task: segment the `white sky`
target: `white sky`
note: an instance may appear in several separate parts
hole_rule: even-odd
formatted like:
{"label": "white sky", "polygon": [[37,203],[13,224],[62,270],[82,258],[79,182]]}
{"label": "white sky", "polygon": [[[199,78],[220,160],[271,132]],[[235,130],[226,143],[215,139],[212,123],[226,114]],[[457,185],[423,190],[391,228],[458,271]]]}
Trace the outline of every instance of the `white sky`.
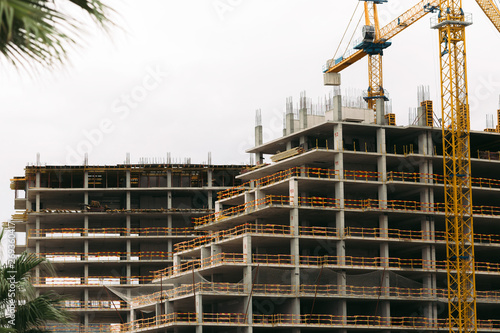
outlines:
{"label": "white sky", "polygon": [[[212,151],[213,163],[246,163],[250,160],[243,150],[252,146],[255,109],[262,109],[265,140],[281,135],[285,98],[291,96],[297,101],[301,91],[305,90],[315,100],[330,91],[322,85],[322,65],[332,56],[358,1],[324,0],[117,0],[110,2],[121,16],[126,33],[114,30],[110,38],[97,33],[89,35],[86,46],[71,54],[71,65],[62,70],[42,74],[36,79],[26,77],[6,67],[0,72],[3,111],[0,126],[2,162],[0,166],[0,210],[2,220],[7,220],[13,212],[14,192],[9,190],[9,178],[22,175],[26,163],[35,163],[36,153],[40,151],[42,164],[80,164],[84,159],[71,151],[90,147],[89,164],[110,164],[123,163],[127,152],[131,153],[132,163],[143,157],[164,157],[170,151],[173,158],[192,157],[194,164],[207,161],[207,152]],[[431,98],[438,104],[439,74],[437,31],[431,30],[428,16],[396,37],[384,57],[384,86],[390,93],[398,124],[408,124],[408,107],[416,107],[417,85],[431,86]],[[473,0],[464,0],[465,12],[473,12],[475,24],[468,29],[469,90],[472,110],[472,129],[481,130],[485,127],[485,115],[496,113],[500,88],[500,72],[497,65],[500,52],[500,36]],[[365,90],[367,85],[367,63],[365,59],[342,73],[343,87]],[[391,0],[379,8],[382,21],[396,17],[418,1]],[[157,85],[148,75],[157,69],[164,74]],[[127,107],[125,95],[136,94],[135,101]],[[94,143],[90,143],[84,131],[93,133]],[[106,129],[102,136],[95,134],[101,125]],[[145,82],[149,90],[141,88]]]}

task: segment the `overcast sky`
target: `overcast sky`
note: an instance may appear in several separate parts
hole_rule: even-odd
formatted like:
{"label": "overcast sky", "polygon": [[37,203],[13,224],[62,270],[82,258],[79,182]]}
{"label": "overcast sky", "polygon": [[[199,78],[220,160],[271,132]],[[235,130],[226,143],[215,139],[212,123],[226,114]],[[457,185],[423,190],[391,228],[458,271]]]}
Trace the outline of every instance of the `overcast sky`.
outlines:
{"label": "overcast sky", "polygon": [[[38,151],[43,164],[82,164],[82,151],[89,150],[89,164],[122,164],[128,151],[134,163],[142,157],[165,157],[168,151],[178,160],[191,156],[193,163],[206,162],[208,151],[213,153],[212,163],[247,163],[249,159],[244,150],[252,146],[255,109],[262,109],[265,140],[281,135],[285,99],[292,95],[296,102],[302,90],[315,100],[331,90],[322,86],[322,67],[326,60],[332,57],[358,0],[113,0],[109,2],[120,15],[124,31],[114,30],[109,37],[94,32],[87,37],[87,43],[76,52],[70,53],[71,64],[63,70],[42,73],[38,78],[29,78],[8,68],[1,70],[2,112],[1,126],[0,205],[2,219],[7,220],[13,212],[14,193],[9,190],[9,178],[23,175],[26,163],[34,163]],[[430,85],[432,99],[438,104],[439,74],[437,31],[431,30],[428,16],[396,37],[384,56],[384,87],[389,90],[398,124],[408,124],[408,108],[417,106],[417,85]],[[485,115],[496,113],[500,88],[498,57],[500,53],[500,36],[474,1],[464,0],[465,12],[473,12],[475,24],[468,29],[469,88],[473,129],[482,130],[485,126]],[[366,58],[342,73],[343,87],[367,90],[367,63]],[[392,1],[380,7],[380,15],[383,22],[396,17],[418,1]]]}

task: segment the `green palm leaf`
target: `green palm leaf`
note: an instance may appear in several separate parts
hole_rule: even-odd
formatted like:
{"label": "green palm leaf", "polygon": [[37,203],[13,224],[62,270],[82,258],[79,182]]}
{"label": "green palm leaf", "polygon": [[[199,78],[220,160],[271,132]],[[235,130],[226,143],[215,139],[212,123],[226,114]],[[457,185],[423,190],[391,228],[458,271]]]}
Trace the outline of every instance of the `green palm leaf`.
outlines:
{"label": "green palm leaf", "polygon": [[[0,333],[29,333],[44,332],[44,326],[50,322],[67,323],[71,318],[70,313],[61,308],[60,304],[64,299],[60,296],[54,293],[47,293],[37,296],[30,280],[33,269],[37,267],[53,272],[53,269],[45,259],[39,258],[33,253],[27,253],[25,252],[17,257],[12,266],[3,265],[0,269]],[[15,321],[13,326],[7,311],[13,305],[15,312]]]}
{"label": "green palm leaf", "polygon": [[[11,63],[15,66],[30,66],[32,62],[50,66],[60,63],[65,59],[68,46],[74,45],[80,41],[80,36],[85,25],[83,21],[84,16],[88,16],[99,26],[106,29],[113,23],[107,18],[111,10],[99,0],[0,0],[0,53]],[[85,15],[80,19],[71,16],[69,12],[73,7],[80,9]]]}

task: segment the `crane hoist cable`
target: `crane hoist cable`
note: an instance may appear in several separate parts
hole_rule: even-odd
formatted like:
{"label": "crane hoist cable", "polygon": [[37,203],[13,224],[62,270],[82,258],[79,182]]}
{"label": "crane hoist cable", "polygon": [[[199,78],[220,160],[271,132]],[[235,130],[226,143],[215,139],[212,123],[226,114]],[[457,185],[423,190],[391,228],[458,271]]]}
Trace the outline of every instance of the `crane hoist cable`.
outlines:
{"label": "crane hoist cable", "polygon": [[358,2],[351,17],[348,25],[345,30],[340,42],[336,50],[332,59],[335,59],[338,51],[340,48],[348,30],[351,24],[354,17],[359,6],[360,2]]}
{"label": "crane hoist cable", "polygon": [[355,35],[358,30],[359,25],[364,17],[364,13],[362,13],[360,18],[353,33],[347,46],[346,49],[343,54],[342,57],[345,57],[346,52],[347,53],[350,46]]}

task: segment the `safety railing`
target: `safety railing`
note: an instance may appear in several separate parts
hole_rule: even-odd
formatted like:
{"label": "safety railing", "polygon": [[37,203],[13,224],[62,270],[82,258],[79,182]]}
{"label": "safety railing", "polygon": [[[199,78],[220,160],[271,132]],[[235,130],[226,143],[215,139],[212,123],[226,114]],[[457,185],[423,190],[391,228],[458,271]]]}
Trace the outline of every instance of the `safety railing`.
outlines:
{"label": "safety railing", "polygon": [[78,209],[51,208],[40,209],[40,212],[30,211],[28,212],[33,213],[41,213],[76,214],[88,213],[92,214],[99,213],[122,213],[126,214],[135,213],[192,213],[194,214],[207,213],[214,210],[211,209],[189,208],[151,208],[119,209],[107,209],[98,212],[86,210]]}
{"label": "safety railing", "polygon": [[178,243],[174,245],[174,251],[179,252],[188,250],[208,244],[213,243],[247,234],[258,235],[265,235],[282,236],[291,235],[293,228],[289,226],[265,224],[248,224],[248,223],[230,229],[217,232],[188,241]]}
{"label": "safety railing", "polygon": [[198,320],[197,319],[197,313],[171,313],[145,319],[140,319],[126,323],[121,325],[121,332],[128,332],[136,330],[151,328],[161,326],[165,326],[181,324],[196,324]]}
{"label": "safety railing", "polygon": [[301,207],[323,208],[339,208],[340,206],[340,199],[331,198],[315,197],[298,197],[298,206]]}
{"label": "safety railing", "polygon": [[390,182],[395,182],[395,181],[399,182],[422,183],[431,183],[444,184],[444,176],[436,174],[420,173],[398,172],[393,171],[389,171],[387,174],[387,181]]}
{"label": "safety railing", "polygon": [[30,229],[28,236],[30,238],[41,237],[50,238],[78,238],[83,237],[96,238],[113,237],[132,236],[149,237],[162,236],[160,237],[173,236],[200,236],[207,233],[200,231],[196,231],[192,228],[176,228],[154,227],[145,227],[143,228],[88,228],[90,229],[82,228],[64,228],[42,229]]}
{"label": "safety railing", "polygon": [[198,218],[193,218],[193,223],[198,226],[220,221],[226,218],[232,217],[240,214],[271,206],[290,206],[291,197],[287,196],[282,196],[270,195],[263,198],[245,203],[245,204],[229,208],[213,214]]}
{"label": "safety railing", "polygon": [[[299,261],[300,265],[307,266],[340,266],[365,268],[384,267],[394,268],[404,270],[446,270],[446,260],[426,260],[414,258],[409,259],[405,258],[362,257],[344,256],[300,256]],[[500,263],[480,262],[475,262],[476,272],[485,273],[500,273]]]}
{"label": "safety railing", "polygon": [[441,231],[430,232],[430,231],[409,230],[395,229],[374,228],[354,227],[346,227],[344,230],[344,237],[349,238],[377,238],[384,239],[409,240],[421,241],[424,240],[445,240],[445,232]]}
{"label": "safety railing", "polygon": [[250,189],[253,181],[255,187],[261,187],[269,185],[288,179],[295,177],[330,179],[339,179],[339,171],[331,169],[312,168],[306,167],[295,167],[286,170],[277,172],[271,175],[263,177],[262,178],[247,182],[239,186],[233,188],[218,192],[218,200],[229,198],[238,195],[247,191]]}
{"label": "safety railing", "polygon": [[153,275],[148,275],[144,276],[119,277],[113,276],[101,276],[79,277],[33,277],[30,279],[33,284],[38,287],[47,286],[92,286],[115,285],[139,285],[152,282],[154,277]]}
{"label": "safety railing", "polygon": [[171,276],[173,275],[182,273],[188,271],[193,271],[201,266],[201,260],[199,259],[193,259],[195,260],[188,261],[179,265],[170,266],[160,270],[154,271],[153,270],[153,275],[155,279]]}
{"label": "safety railing", "polygon": [[201,260],[201,268],[205,268],[218,265],[225,264],[238,264],[245,263],[246,261],[246,255],[245,255],[241,253],[219,253],[219,254],[211,256],[207,258]]}
{"label": "safety railing", "polygon": [[81,301],[83,300],[66,300],[61,302],[61,306],[67,310],[71,311],[80,310],[130,310],[129,305],[127,302],[120,300],[107,301],[99,300]]}
{"label": "safety railing", "polygon": [[247,323],[247,315],[243,313],[203,313],[202,319],[203,323],[212,324],[225,324],[238,325]]}
{"label": "safety railing", "polygon": [[382,178],[382,173],[378,172],[371,171],[349,170],[344,170],[344,179],[349,180],[371,181],[377,181]]}
{"label": "safety railing", "polygon": [[170,299],[189,295],[202,293],[225,294],[244,294],[247,290],[244,284],[238,283],[201,283],[182,285],[178,287],[150,294],[135,297],[131,299],[130,304],[132,307],[136,307],[148,305],[156,303],[163,299]]}
{"label": "safety railing", "polygon": [[[294,167],[256,180],[247,182],[241,185],[222,191],[218,192],[218,200],[229,198],[240,194],[250,190],[253,182],[255,187],[268,185],[295,177],[317,178],[324,179],[339,179],[339,170],[301,167]],[[439,174],[417,173],[390,171],[387,174],[387,182],[402,182],[425,183],[444,184],[444,176]],[[373,171],[353,170],[344,170],[344,179],[349,180],[379,181],[382,177],[382,173]],[[500,188],[500,180],[480,177],[471,177],[471,186],[485,188]]]}
{"label": "safety railing", "polygon": [[179,265],[176,265],[159,270],[153,272],[154,279],[157,279],[167,277],[174,275],[183,273],[189,271],[193,271],[200,268],[206,268],[218,265],[227,264],[240,264],[246,262],[246,255],[239,253],[221,253],[202,259],[197,259],[186,262]]}
{"label": "safety railing", "polygon": [[254,294],[275,295],[292,295],[296,294],[296,290],[295,286],[290,285],[268,284],[255,284],[253,285],[252,286],[252,290]]}
{"label": "safety railing", "polygon": [[360,315],[346,316],[323,314],[278,314],[268,315],[254,314],[252,323],[260,325],[271,325],[275,326],[282,325],[286,326],[293,325],[333,326],[344,327],[391,327],[415,329],[436,329],[438,325],[447,323],[447,319],[437,319],[435,322],[434,319],[421,317],[385,317]]}
{"label": "safety railing", "polygon": [[57,332],[66,333],[70,332],[75,333],[99,333],[120,332],[124,332],[122,328],[122,324],[95,324],[91,323],[87,324],[68,323],[66,324],[48,324],[43,327],[45,331],[50,332]]}
{"label": "safety railing", "polygon": [[[415,299],[430,298],[435,299],[448,297],[448,293],[447,289],[416,288],[384,287],[379,286],[375,287],[344,285],[308,285],[302,284],[297,287],[293,285],[267,284],[252,284],[251,290],[241,283],[210,283],[197,283],[193,285],[184,285],[152,294],[144,295],[133,298],[130,302],[130,306],[135,307],[145,306],[157,303],[165,299],[171,299],[184,296],[202,293],[213,294],[237,294],[241,295],[250,293],[271,296],[281,296],[285,295],[298,297],[316,295],[316,296],[331,297],[335,296],[340,297],[354,297],[377,298],[382,297],[394,299]],[[483,301],[496,302],[500,301],[500,291],[477,291],[477,301]]]}
{"label": "safety railing", "polygon": [[486,188],[500,188],[500,180],[496,179],[495,179],[472,177],[471,180],[471,185],[475,187]]}
{"label": "safety railing", "polygon": [[[367,199],[362,200],[348,199],[344,199],[344,206],[346,209],[357,210],[378,210],[416,212],[438,212],[440,213],[445,211],[445,207],[444,203],[430,203],[414,201],[398,200],[389,200]],[[261,206],[265,207],[271,205],[290,206],[294,197],[280,196],[267,196],[267,197],[225,210],[218,213],[199,218],[194,219],[195,225],[202,225],[219,221],[225,218],[251,211],[256,207]],[[298,207],[331,208],[339,208],[341,200],[332,198],[308,197],[298,197]],[[500,215],[500,207],[490,206],[473,206],[473,213],[477,215],[496,216]]]}
{"label": "safety railing", "polygon": [[[432,203],[415,201],[399,200],[389,200],[367,199],[360,200],[354,199],[343,199],[344,208],[350,210],[373,211],[421,212],[428,213],[441,213],[445,212],[445,204],[437,202]],[[198,226],[220,221],[226,218],[255,211],[255,210],[270,206],[282,206],[293,207],[293,197],[285,196],[267,196],[263,198],[238,206],[227,209],[217,213],[202,217],[193,219],[194,224]],[[315,197],[297,197],[298,207],[305,208],[305,207],[339,209],[341,206],[342,199]],[[487,216],[500,216],[500,207],[492,206],[473,206],[473,214]]]}
{"label": "safety railing", "polygon": [[134,261],[173,260],[173,252],[151,251],[142,251],[140,252],[93,252],[89,253],[73,252],[38,253],[37,256],[48,260],[53,263],[81,262],[85,261],[100,262],[129,261]]}
{"label": "safety railing", "polygon": [[[417,241],[445,241],[446,236],[444,231],[433,231],[435,232],[428,231],[410,230],[394,229],[374,228],[352,227],[346,227],[344,230],[344,237],[349,238],[361,238],[366,239],[370,238],[383,239],[390,239],[408,241],[406,240]],[[476,244],[500,244],[500,235],[488,234],[474,234],[474,240]]]}
{"label": "safety railing", "polygon": [[[142,330],[151,328],[167,326],[197,324],[198,322],[198,317],[196,313],[171,313],[145,319],[136,320],[122,325],[120,330],[123,332],[127,332],[135,330]],[[243,325],[247,324],[247,315],[243,313],[204,313],[200,315],[202,323],[214,325]]]}
{"label": "safety railing", "polygon": [[293,265],[294,263],[294,257],[293,255],[283,254],[253,254],[252,257],[252,261],[254,264],[277,265]]}
{"label": "safety railing", "polygon": [[325,237],[337,237],[338,235],[336,228],[328,227],[310,227],[303,226],[299,227],[299,235],[304,236]]}
{"label": "safety railing", "polygon": [[473,206],[473,215],[479,215],[492,216],[496,216],[500,215],[500,207],[492,206]]}
{"label": "safety railing", "polygon": [[428,212],[444,212],[444,203],[430,203],[414,201],[396,200],[388,200],[368,199],[360,200],[348,199],[344,199],[344,205],[346,209],[359,210],[379,210],[402,211],[409,211],[413,212],[417,211]]}
{"label": "safety railing", "polygon": [[[387,173],[387,182],[402,182],[423,183],[444,184],[444,176],[437,174],[418,173],[398,172],[391,171]],[[471,184],[473,187],[488,188],[500,188],[500,180],[496,179],[485,178],[479,177],[471,177]]]}
{"label": "safety railing", "polygon": [[217,200],[221,200],[239,195],[249,190],[251,185],[251,181],[249,181],[237,186],[225,190],[219,191],[217,194]]}

